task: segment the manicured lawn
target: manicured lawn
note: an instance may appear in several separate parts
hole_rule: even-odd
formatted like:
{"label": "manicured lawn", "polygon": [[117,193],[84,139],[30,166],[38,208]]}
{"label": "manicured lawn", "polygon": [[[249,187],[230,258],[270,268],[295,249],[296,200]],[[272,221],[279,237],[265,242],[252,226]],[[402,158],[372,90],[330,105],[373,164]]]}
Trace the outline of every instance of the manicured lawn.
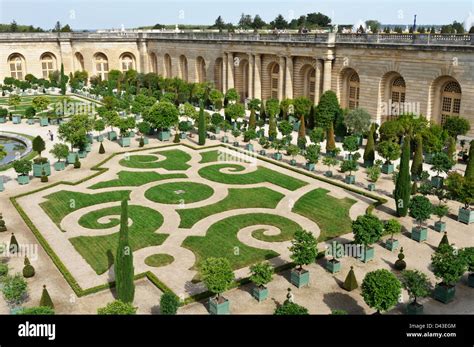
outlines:
{"label": "manicured lawn", "polygon": [[238,231],[246,227],[254,225],[272,225],[281,229],[287,236],[299,228],[296,223],[282,216],[260,213],[256,213],[229,217],[213,224],[208,230],[205,236],[190,236],[185,239],[182,246],[193,251],[197,259],[194,268],[199,268],[200,263],[208,257],[223,257],[229,260],[233,269],[238,269],[260,261],[273,258],[279,255],[278,253],[270,250],[259,249],[245,245],[238,240],[237,235]]}
{"label": "manicured lawn", "polygon": [[39,204],[48,215],[58,226],[63,218],[70,213],[76,210],[93,205],[116,201],[120,201],[129,197],[130,191],[117,191],[93,194],[87,194],[78,192],[66,191],[62,191],[56,192],[45,197],[48,200]]}
{"label": "manicured lawn", "polygon": [[145,264],[152,267],[158,267],[165,266],[172,263],[174,261],[174,257],[170,255],[166,254],[153,254],[155,255],[148,256],[145,260]]}
{"label": "manicured lawn", "polygon": [[241,165],[224,163],[226,164],[218,164],[205,167],[199,170],[199,175],[204,178],[213,181],[228,184],[253,184],[267,182],[274,184],[293,191],[306,185],[307,183],[261,166],[258,166],[256,171],[242,174],[229,174],[220,172],[221,169],[226,168],[230,168],[232,172],[236,172],[243,171],[245,168]]}
{"label": "manicured lawn", "polygon": [[161,151],[155,153],[165,156],[164,160],[157,161],[158,157],[154,155],[132,155],[125,159],[120,160],[120,165],[127,167],[134,168],[152,169],[153,168],[162,168],[168,170],[186,170],[191,167],[186,163],[192,158],[189,154],[183,151],[176,149]]}
{"label": "manicured lawn", "polygon": [[318,188],[302,196],[295,204],[292,211],[303,216],[308,218],[317,223],[321,231],[319,240],[322,241],[342,235],[351,231],[351,224],[352,222],[349,216],[349,211],[351,207],[356,201],[349,198],[340,199],[327,195],[329,191],[325,189]]}
{"label": "manicured lawn", "polygon": [[241,189],[229,189],[229,194],[222,200],[214,204],[196,208],[186,209],[178,209],[177,211],[180,216],[180,228],[191,228],[196,223],[202,219],[214,214],[229,210],[245,208],[275,208],[278,203],[284,196],[283,194],[264,187],[259,188]]}
{"label": "manicured lawn", "polygon": [[187,178],[186,174],[161,174],[154,172],[147,171],[143,172],[122,171],[117,174],[119,178],[117,179],[97,183],[88,188],[93,189],[98,189],[111,187],[134,186],[140,186],[151,182],[164,180],[178,178]]}
{"label": "manicured lawn", "polygon": [[[129,205],[129,218],[133,221],[129,228],[129,238],[130,244],[133,250],[137,250],[146,247],[160,245],[164,242],[168,235],[154,232],[163,224],[163,218],[161,214],[150,208],[141,206]],[[113,234],[100,236],[81,236],[69,239],[76,249],[94,270],[97,274],[101,274],[108,270],[114,262],[114,258],[117,251],[119,232]],[[79,224],[84,227],[92,229],[104,229],[119,225],[120,221],[121,206],[116,206],[102,209],[90,212],[82,216],[79,220]],[[99,223],[98,219],[111,215],[110,221],[103,224]]]}
{"label": "manicured lawn", "polygon": [[145,197],[150,200],[158,203],[171,204],[190,203],[207,199],[213,195],[214,191],[212,188],[204,184],[192,182],[174,182],[170,183],[166,183],[155,186],[149,189],[145,193]]}

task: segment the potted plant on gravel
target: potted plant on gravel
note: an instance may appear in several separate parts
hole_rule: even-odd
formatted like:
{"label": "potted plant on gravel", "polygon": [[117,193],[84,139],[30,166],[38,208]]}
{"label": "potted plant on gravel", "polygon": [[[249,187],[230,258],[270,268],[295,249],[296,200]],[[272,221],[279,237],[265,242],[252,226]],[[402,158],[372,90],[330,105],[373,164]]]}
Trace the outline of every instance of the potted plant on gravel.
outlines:
{"label": "potted plant on gravel", "polygon": [[178,129],[180,132],[180,139],[186,139],[187,135],[187,133],[190,129],[190,125],[189,125],[188,121],[180,121],[178,125]]}
{"label": "potted plant on gravel", "polygon": [[32,169],[32,162],[26,159],[21,159],[13,162],[13,167],[15,171],[16,171],[18,175],[17,180],[20,185],[28,184],[29,182],[29,173]]}
{"label": "potted plant on gravel", "polygon": [[140,122],[137,126],[137,128],[141,136],[139,141],[141,142],[139,143],[143,142],[143,145],[149,144],[149,140],[146,136],[150,131],[151,127],[149,123],[147,122]]}
{"label": "potted plant on gravel", "polygon": [[367,177],[368,179],[371,183],[368,184],[368,190],[370,191],[374,191],[376,187],[375,184],[378,180],[380,178],[381,172],[381,166],[380,168],[381,162],[382,161],[378,160],[377,161],[367,168]]}
{"label": "potted plant on gravel", "polygon": [[315,165],[318,163],[319,159],[320,151],[321,148],[319,144],[311,144],[306,148],[304,156],[305,156],[306,162],[306,169],[309,171],[314,171],[315,169]]}
{"label": "potted plant on gravel", "polygon": [[383,230],[383,224],[377,216],[371,214],[359,215],[356,220],[352,222],[352,230],[354,235],[354,239],[355,243],[359,245],[362,251],[358,259],[365,263],[373,259],[375,250],[371,245],[379,240],[382,234]]}
{"label": "potted plant on gravel", "polygon": [[447,179],[445,181],[445,185],[449,193],[450,198],[454,200],[459,201],[465,205],[459,208],[458,217],[458,221],[470,225],[468,224],[474,223],[474,210],[471,206],[474,202],[474,188],[473,178],[469,176],[465,177],[460,174],[456,172],[450,172]]}
{"label": "potted plant on gravel", "polygon": [[244,132],[244,142],[248,142],[245,147],[247,151],[253,152],[254,150],[253,144],[250,142],[255,139],[256,139],[257,135],[255,129],[249,129]]}
{"label": "potted plant on gravel", "polygon": [[292,242],[292,246],[288,247],[291,253],[290,257],[298,268],[291,269],[291,283],[299,288],[309,284],[309,272],[303,268],[303,265],[307,265],[314,262],[318,253],[317,248],[317,240],[311,232],[299,229],[295,233]]}
{"label": "potted plant on gravel", "polygon": [[409,215],[414,218],[418,225],[412,229],[412,233],[411,238],[419,242],[426,241],[427,239],[427,228],[423,226],[424,221],[430,218],[432,211],[432,205],[428,198],[424,196],[418,195],[411,198],[409,205]]}
{"label": "potted plant on gravel", "polygon": [[260,302],[264,300],[268,297],[268,289],[264,286],[271,281],[274,271],[273,267],[267,262],[263,262],[255,264],[250,267],[251,274],[250,279],[255,285],[255,286],[252,292],[253,296]]}
{"label": "potted plant on gravel", "polygon": [[241,132],[238,128],[234,128],[236,129],[233,129],[231,133],[234,138],[233,146],[235,147],[239,147],[239,143],[238,138],[241,134]]}
{"label": "potted plant on gravel", "polygon": [[332,173],[331,167],[336,166],[339,162],[335,157],[327,155],[323,159],[322,163],[328,167],[328,170],[323,174],[327,177],[332,177],[333,175],[333,171]]}
{"label": "potted plant on gravel", "polygon": [[456,289],[455,288],[456,284],[467,270],[466,258],[462,256],[461,252],[456,251],[450,244],[441,244],[431,258],[432,262],[432,270],[436,277],[441,279],[442,281],[435,286],[434,295],[435,299],[446,304],[450,302],[454,299]]}
{"label": "potted plant on gravel", "polygon": [[42,151],[44,151],[46,147],[45,143],[41,136],[37,135],[32,142],[32,149],[38,153],[38,157],[34,159],[33,170],[33,177],[41,177],[43,169],[48,177],[51,173],[50,163],[48,159],[41,156]]}
{"label": "potted plant on gravel", "polygon": [[120,118],[117,122],[116,124],[120,131],[120,137],[118,141],[121,147],[129,147],[130,145],[131,140],[130,135],[130,130],[134,128],[135,128],[135,122],[136,122],[134,117],[128,117],[124,118]]}
{"label": "potted plant on gravel", "polygon": [[332,256],[332,259],[327,260],[326,264],[326,268],[329,272],[333,274],[339,272],[341,269],[341,263],[338,259],[342,258],[344,255],[344,251],[343,246],[335,241],[333,241],[331,246],[328,248],[328,252],[327,253]]}
{"label": "potted plant on gravel", "polygon": [[425,274],[417,270],[404,270],[401,274],[401,281],[403,288],[407,290],[409,297],[413,300],[407,305],[406,310],[407,314],[414,315],[423,314],[423,305],[416,300],[419,298],[427,297],[430,293],[431,290],[429,280]]}
{"label": "potted plant on gravel", "polygon": [[98,132],[99,133],[96,138],[98,142],[102,142],[104,137],[102,137],[104,136],[100,133],[105,130],[105,123],[103,119],[96,119],[94,122],[94,130]]}
{"label": "potted plant on gravel", "polygon": [[431,165],[431,170],[436,172],[436,176],[432,177],[431,183],[434,187],[439,188],[443,186],[443,177],[439,175],[442,173],[447,173],[451,170],[455,163],[452,158],[448,157],[448,155],[444,152],[438,152],[433,155],[431,162],[432,166]]}
{"label": "potted plant on gravel", "polygon": [[389,234],[392,236],[386,240],[385,244],[385,248],[391,251],[393,251],[397,249],[399,245],[399,244],[398,240],[394,238],[394,234],[397,234],[401,232],[402,226],[398,220],[394,219],[390,219],[385,222],[384,227],[384,234]]}
{"label": "potted plant on gravel", "polygon": [[446,222],[442,221],[442,218],[448,215],[449,211],[449,207],[447,205],[443,204],[440,204],[433,206],[433,214],[437,216],[440,219],[434,223],[434,229],[438,232],[442,232],[446,231]]}
{"label": "potted plant on gravel", "polygon": [[387,311],[398,303],[398,299],[401,293],[401,283],[393,273],[385,269],[379,269],[366,274],[361,285],[362,295],[364,300],[369,307],[377,310],[376,314],[380,314],[383,311]]}
{"label": "potted plant on gravel", "polygon": [[200,267],[200,274],[202,279],[208,290],[217,296],[209,298],[209,310],[211,314],[229,314],[229,300],[223,297],[221,294],[228,289],[234,280],[234,275],[229,261],[225,258],[208,258],[203,261]]}
{"label": "potted plant on gravel", "polygon": [[342,161],[340,168],[341,172],[345,173],[348,172],[349,174],[345,176],[345,180],[344,178],[345,183],[350,184],[354,184],[355,182],[356,177],[351,173],[358,170],[359,166],[358,168],[357,160],[359,159],[360,155],[359,153],[355,153],[350,160],[346,160]]}
{"label": "potted plant on gravel", "polygon": [[279,139],[275,139],[271,144],[271,147],[277,151],[277,152],[273,154],[273,159],[277,160],[281,160],[282,158],[282,154],[279,152],[284,148],[284,144],[283,140]]}
{"label": "potted plant on gravel", "polygon": [[54,164],[54,168],[56,171],[60,171],[64,170],[66,165],[65,161],[61,161],[61,159],[66,159],[69,153],[69,147],[65,144],[60,143],[56,143],[50,151],[50,152],[58,161]]}
{"label": "potted plant on gravel", "polygon": [[287,147],[286,151],[288,156],[291,156],[290,165],[292,166],[296,166],[296,162],[295,157],[299,154],[301,150],[299,149],[301,148],[296,145],[291,144]]}
{"label": "potted plant on gravel", "polygon": [[394,170],[394,166],[391,161],[396,160],[400,157],[401,149],[399,144],[391,140],[386,140],[379,143],[376,147],[376,149],[380,156],[386,160],[382,167],[382,172],[386,174],[392,174]]}

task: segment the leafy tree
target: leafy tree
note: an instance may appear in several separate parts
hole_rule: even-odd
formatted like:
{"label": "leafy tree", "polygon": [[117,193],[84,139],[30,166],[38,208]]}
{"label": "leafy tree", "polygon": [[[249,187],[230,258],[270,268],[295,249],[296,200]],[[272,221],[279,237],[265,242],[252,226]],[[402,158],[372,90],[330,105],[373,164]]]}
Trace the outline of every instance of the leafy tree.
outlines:
{"label": "leafy tree", "polygon": [[386,140],[381,142],[376,146],[376,149],[380,156],[381,156],[386,160],[386,164],[391,164],[391,161],[394,160],[398,159],[400,156],[400,146],[396,143],[390,140]]}
{"label": "leafy tree", "polygon": [[206,141],[206,120],[204,114],[203,104],[201,101],[200,106],[199,116],[198,131],[199,136],[198,143],[198,144],[202,146],[205,145]]}
{"label": "leafy tree", "polygon": [[99,132],[99,135],[101,135],[101,132],[105,130],[105,121],[102,119],[95,119],[94,122],[93,127],[95,131]]}
{"label": "leafy tree", "polygon": [[413,300],[414,303],[417,303],[417,299],[429,296],[430,292],[430,284],[427,276],[423,273],[417,270],[404,270],[401,274],[401,282],[404,289],[406,289],[409,295]]}
{"label": "leafy tree", "polygon": [[469,205],[474,202],[474,180],[469,177],[464,177],[460,174],[456,172],[450,172],[447,178],[444,182],[444,186],[445,186],[448,192],[451,199],[458,201],[464,204],[464,209],[469,209]]}
{"label": "leafy tree", "polygon": [[284,29],[288,28],[288,23],[281,14],[278,14],[278,15],[274,20],[270,22],[270,26],[273,28],[280,29]]}
{"label": "leafy tree", "polygon": [[298,146],[291,144],[287,147],[286,152],[287,150],[287,155],[291,156],[294,160],[294,157],[300,153],[300,148]]}
{"label": "leafy tree", "polygon": [[257,29],[262,29],[266,24],[266,23],[257,13],[254,18],[252,24],[252,28]]}
{"label": "leafy tree", "polygon": [[169,291],[165,291],[161,297],[160,300],[160,311],[162,315],[175,315],[180,305],[180,303],[179,299],[173,292]]}
{"label": "leafy tree", "polygon": [[289,250],[293,253],[289,256],[298,267],[301,272],[303,265],[307,265],[315,261],[318,252],[317,247],[317,240],[311,232],[299,229],[300,230],[295,231],[294,238],[292,241],[292,246],[289,247]]}
{"label": "leafy tree", "polygon": [[409,167],[410,153],[410,143],[408,134],[405,138],[402,150],[402,155],[400,163],[400,169],[397,178],[395,186],[394,196],[396,207],[397,215],[400,217],[406,216],[408,211],[408,204],[410,200],[411,190],[411,183]]}
{"label": "leafy tree", "polygon": [[371,116],[366,110],[361,108],[350,110],[344,118],[344,122],[348,130],[353,134],[357,135],[361,135],[365,133],[369,129],[371,122]]}
{"label": "leafy tree", "polygon": [[367,176],[370,181],[374,183],[376,183],[380,177],[381,173],[381,170],[380,165],[375,165],[368,168],[367,169]]}
{"label": "leafy tree", "polygon": [[32,146],[33,150],[37,152],[40,158],[41,158],[41,152],[45,150],[46,146],[44,141],[40,135],[39,135],[35,137],[32,142]]}
{"label": "leafy tree", "polygon": [[146,121],[151,124],[152,127],[163,130],[164,129],[169,129],[173,125],[177,124],[179,119],[178,115],[178,111],[175,105],[170,102],[166,101],[161,101],[152,106],[144,113],[143,118]]}
{"label": "leafy tree", "polygon": [[433,210],[431,202],[425,196],[417,195],[410,200],[409,207],[410,210],[409,215],[415,219],[419,224],[420,229],[422,224],[425,220],[429,219]]}
{"label": "leafy tree", "polygon": [[352,153],[357,151],[359,148],[359,140],[357,136],[352,135],[346,137],[343,142],[343,148],[344,150],[349,152],[352,156]]}
{"label": "leafy tree", "polygon": [[349,172],[349,175],[352,176],[352,172],[358,170],[357,160],[353,159],[349,160],[346,160],[342,161],[340,168],[341,172],[346,173],[344,172]]}
{"label": "leafy tree", "polygon": [[225,258],[211,258],[206,259],[201,263],[200,270],[201,277],[208,290],[217,295],[217,301],[219,302],[221,294],[228,289],[231,284],[234,280],[234,274],[231,267],[230,262]]}
{"label": "leafy tree", "polygon": [[123,137],[128,136],[130,130],[135,128],[136,124],[135,118],[133,117],[127,117],[125,118],[119,118],[117,121],[116,125],[120,130],[120,135]]}
{"label": "leafy tree", "polygon": [[25,110],[25,116],[29,119],[33,119],[36,114],[36,111],[34,107],[32,106],[28,106]]}
{"label": "leafy tree", "polygon": [[42,296],[41,294],[40,302],[39,306],[44,307],[48,307],[52,309],[54,309],[54,304],[45,285],[43,285]]}
{"label": "leafy tree", "polygon": [[311,142],[315,143],[316,144],[321,142],[324,141],[325,137],[325,130],[322,128],[314,128],[310,133],[309,137]]}
{"label": "leafy tree", "polygon": [[431,163],[432,164],[431,169],[436,172],[437,172],[437,176],[439,176],[441,172],[446,173],[447,173],[451,170],[454,165],[454,163],[452,159],[444,152],[438,152],[433,155]]}
{"label": "leafy tree", "polygon": [[225,95],[225,99],[227,102],[232,101],[238,101],[240,97],[239,94],[235,88],[232,88],[228,89]]}
{"label": "leafy tree", "polygon": [[68,77],[64,74],[64,66],[62,62],[61,64],[60,81],[61,96],[66,94],[66,85]]}
{"label": "leafy tree", "polygon": [[60,140],[71,143],[71,149],[76,148],[83,148],[87,141],[87,132],[91,130],[92,126],[92,122],[87,115],[74,115],[69,121],[60,125],[58,129],[58,133]]}
{"label": "leafy tree", "polygon": [[275,116],[271,114],[269,120],[269,125],[268,136],[273,139],[275,140],[277,136],[277,125],[276,121]]}
{"label": "leafy tree", "polygon": [[253,108],[250,112],[249,123],[249,129],[255,130],[256,128],[256,116],[255,111]]}
{"label": "leafy tree", "polygon": [[313,102],[306,97],[302,96],[303,97],[298,97],[293,100],[295,115],[299,118],[303,117],[307,117],[309,115],[312,105],[313,107]]}
{"label": "leafy tree", "polygon": [[13,106],[15,111],[16,111],[16,107],[21,103],[21,98],[20,96],[15,94],[11,94],[9,97],[8,104],[9,106]]}
{"label": "leafy tree", "polygon": [[25,158],[23,159],[17,160],[13,162],[13,167],[15,171],[16,172],[20,175],[28,175],[29,173],[32,169],[32,162]]}
{"label": "leafy tree", "polygon": [[69,147],[65,144],[60,143],[56,143],[50,151],[51,154],[59,161],[61,161],[61,159],[65,159],[68,155],[69,151]]}
{"label": "leafy tree", "polygon": [[438,217],[440,222],[441,222],[443,217],[447,216],[449,212],[449,208],[447,205],[443,204],[440,204],[433,206],[432,213]]}
{"label": "leafy tree", "polygon": [[222,20],[222,16],[218,16],[214,24],[211,28],[219,29],[221,32],[226,26],[226,25],[223,19]]}
{"label": "leafy tree", "polygon": [[467,266],[467,270],[472,273],[473,271],[474,273],[474,247],[467,247],[462,249],[461,249],[460,253],[461,255],[464,259]]}
{"label": "leafy tree", "polygon": [[432,123],[430,127],[425,129],[421,132],[423,144],[423,148],[426,153],[435,153],[441,151],[444,143],[447,139],[448,135],[447,131],[440,126]]}
{"label": "leafy tree", "polygon": [[474,180],[474,140],[471,140],[470,144],[468,160],[464,177],[467,179],[469,179]]}
{"label": "leafy tree", "polygon": [[232,119],[230,120],[236,121],[237,119],[245,116],[245,107],[243,104],[239,103],[234,103],[236,104],[228,104],[225,110],[225,114],[227,118],[228,119]]}
{"label": "leafy tree", "polygon": [[340,108],[337,96],[333,91],[327,91],[321,95],[320,101],[316,109],[316,122],[317,126],[322,127],[327,129],[333,122],[336,116],[336,114],[340,112]]}
{"label": "leafy tree", "polygon": [[383,123],[382,124],[379,129],[379,133],[382,141],[393,141],[397,142],[399,138],[403,135],[404,131],[404,129],[402,125],[396,120],[391,120]]}
{"label": "leafy tree", "polygon": [[213,105],[215,110],[217,111],[221,109],[222,109],[224,96],[219,90],[215,89],[211,89],[211,90],[209,93],[209,99]]}
{"label": "leafy tree", "polygon": [[119,240],[115,260],[115,278],[117,294],[118,299],[126,303],[132,303],[134,298],[135,291],[134,278],[133,253],[129,242],[128,213],[128,200],[123,200],[121,204],[121,215],[119,235]]}
{"label": "leafy tree", "polygon": [[280,132],[284,137],[291,134],[293,130],[293,126],[292,125],[289,121],[285,120],[282,121],[278,123],[278,129]]}
{"label": "leafy tree", "polygon": [[453,246],[446,244],[442,244],[435,253],[431,257],[432,262],[432,266],[433,272],[437,278],[440,278],[444,284],[449,285],[455,285],[460,279],[467,270],[467,264],[462,252],[458,252],[454,250]]}
{"label": "leafy tree", "polygon": [[367,143],[365,148],[363,157],[364,161],[364,162],[368,162],[373,163],[375,159],[375,142],[374,138],[375,130],[375,123],[373,123],[370,128],[370,131],[369,131]]}
{"label": "leafy tree", "polygon": [[282,305],[276,308],[274,314],[277,315],[309,315],[308,310],[304,307],[293,302],[286,300]]}
{"label": "leafy tree", "polygon": [[114,301],[109,303],[104,307],[98,309],[97,312],[100,315],[135,315],[137,310],[137,308],[133,306],[133,304],[128,302],[124,302],[120,300],[116,300]]}
{"label": "leafy tree", "polygon": [[446,152],[447,156],[454,161],[455,160],[456,152],[456,141],[453,137],[449,137],[447,141],[447,145]]}
{"label": "leafy tree", "polygon": [[330,156],[325,156],[322,161],[324,165],[328,166],[328,167],[330,171],[332,166],[336,166],[338,164],[338,160],[334,157]]}
{"label": "leafy tree", "polygon": [[278,114],[280,110],[280,104],[279,100],[275,99],[270,99],[265,102],[266,110],[267,115],[271,117],[272,116],[276,117]]}
{"label": "leafy tree", "polygon": [[388,310],[397,304],[399,296],[401,292],[401,285],[396,276],[386,269],[379,269],[366,274],[361,286],[363,297],[368,306],[377,310],[377,312]]}
{"label": "leafy tree", "polygon": [[23,302],[27,295],[28,289],[27,283],[21,274],[19,273],[13,275],[8,275],[2,279],[2,287],[1,289],[5,300],[11,305],[17,305]]}
{"label": "leafy tree", "polygon": [[361,244],[367,246],[372,244],[378,241],[382,235],[384,226],[382,222],[377,216],[371,214],[359,215],[356,220],[352,222],[352,229],[354,236],[354,240],[357,244]]}
{"label": "leafy tree", "polygon": [[311,144],[311,145],[307,147],[305,154],[305,158],[309,164],[315,164],[317,163],[319,159],[320,149],[320,145],[315,144]]}
{"label": "leafy tree", "polygon": [[422,137],[419,133],[416,137],[416,143],[415,152],[411,167],[411,174],[416,177],[419,178],[423,170],[423,139]]}
{"label": "leafy tree", "polygon": [[144,94],[137,94],[131,104],[132,108],[131,109],[132,112],[136,114],[141,114],[145,113],[146,110],[153,106],[157,102],[156,98],[152,96],[148,96]]}
{"label": "leafy tree", "polygon": [[262,288],[272,280],[272,278],[274,271],[273,267],[267,262],[263,262],[252,265],[250,268],[251,273],[250,280],[257,286],[261,288]]}
{"label": "leafy tree", "polygon": [[444,122],[443,128],[448,132],[449,136],[453,137],[456,140],[459,135],[465,135],[470,129],[470,124],[468,120],[464,118],[457,116],[452,116],[454,117],[449,117],[447,118],[445,124]]}

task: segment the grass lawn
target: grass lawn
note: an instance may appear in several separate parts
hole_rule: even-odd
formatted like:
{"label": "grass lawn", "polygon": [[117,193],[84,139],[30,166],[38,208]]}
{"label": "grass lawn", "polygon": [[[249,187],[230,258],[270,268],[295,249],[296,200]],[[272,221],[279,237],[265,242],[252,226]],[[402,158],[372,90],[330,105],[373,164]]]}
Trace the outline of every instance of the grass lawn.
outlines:
{"label": "grass lawn", "polygon": [[[151,208],[140,206],[130,205],[128,210],[129,214],[129,218],[133,221],[129,229],[129,237],[131,248],[137,250],[146,247],[160,245],[164,242],[168,235],[154,232],[163,224],[163,218],[161,214]],[[69,239],[75,248],[89,264],[97,274],[101,274],[108,270],[114,262],[114,258],[117,251],[119,232],[113,234],[100,236],[81,236]],[[116,206],[102,209],[90,212],[82,216],[79,220],[79,224],[84,227],[91,229],[104,229],[119,225],[120,221],[121,206]],[[99,224],[98,219],[108,216],[114,216],[107,223]]]}
{"label": "grass lawn", "polygon": [[166,254],[153,254],[155,255],[148,256],[145,260],[145,264],[152,267],[158,267],[165,266],[172,263],[174,261],[174,257],[170,255]]}
{"label": "grass lawn", "polygon": [[274,191],[265,187],[260,187],[258,188],[236,189],[231,188],[228,195],[222,200],[214,204],[197,208],[185,209],[176,209],[180,216],[180,228],[191,228],[196,223],[202,219],[214,214],[229,210],[245,208],[275,208],[278,203],[284,196],[283,194]]}
{"label": "grass lawn", "polygon": [[351,231],[351,224],[352,222],[349,216],[349,211],[351,207],[356,201],[349,198],[340,199],[327,195],[329,191],[325,189],[318,188],[302,196],[295,204],[292,211],[303,216],[308,218],[318,224],[321,231],[319,240],[323,241],[342,235]]}
{"label": "grass lawn", "polygon": [[205,200],[213,195],[214,191],[211,187],[201,183],[189,182],[173,182],[171,183],[166,183],[155,186],[149,189],[145,193],[145,197],[150,200],[158,203],[169,204],[191,203],[193,202]]}
{"label": "grass lawn", "polygon": [[200,164],[214,162],[237,161],[241,161],[248,162],[226,152],[225,152],[218,150],[210,150],[212,151],[200,152],[201,158]]}
{"label": "grass lawn", "polygon": [[236,172],[243,171],[245,168],[241,165],[224,163],[226,164],[218,164],[205,167],[199,170],[199,175],[204,178],[213,181],[228,184],[253,184],[267,182],[280,186],[289,190],[293,191],[306,185],[307,183],[261,166],[258,166],[256,171],[242,174],[229,174],[220,172],[221,169],[226,168],[230,168],[232,172]]}
{"label": "grass lawn", "polygon": [[164,160],[157,161],[158,157],[154,155],[131,155],[128,159],[124,159],[120,160],[119,164],[126,167],[135,168],[141,168],[145,169],[158,168],[162,168],[168,170],[186,170],[191,167],[187,163],[192,157],[187,153],[177,149],[173,149],[169,150],[157,152],[154,154],[159,154],[165,156]]}
{"label": "grass lawn", "polygon": [[129,197],[131,191],[117,191],[92,194],[87,194],[78,192],[66,191],[59,191],[46,196],[47,201],[41,203],[40,205],[48,215],[58,226],[63,218],[70,213],[76,210],[93,205],[122,200]]}
{"label": "grass lawn", "polygon": [[237,235],[238,231],[246,227],[254,225],[271,225],[280,228],[287,235],[300,227],[296,223],[284,217],[271,214],[255,213],[257,214],[248,214],[229,217],[215,223],[208,229],[205,236],[190,236],[185,239],[182,246],[192,251],[196,256],[196,262],[193,268],[198,268],[201,262],[209,257],[223,257],[229,260],[233,269],[237,269],[268,259],[278,256],[278,253],[270,250],[259,249],[245,245],[238,240]]}
{"label": "grass lawn", "polygon": [[98,189],[112,187],[135,186],[140,186],[151,182],[164,180],[178,178],[187,178],[186,174],[158,174],[160,173],[146,171],[145,172],[122,171],[117,174],[119,178],[117,179],[97,183],[88,188],[93,189]]}

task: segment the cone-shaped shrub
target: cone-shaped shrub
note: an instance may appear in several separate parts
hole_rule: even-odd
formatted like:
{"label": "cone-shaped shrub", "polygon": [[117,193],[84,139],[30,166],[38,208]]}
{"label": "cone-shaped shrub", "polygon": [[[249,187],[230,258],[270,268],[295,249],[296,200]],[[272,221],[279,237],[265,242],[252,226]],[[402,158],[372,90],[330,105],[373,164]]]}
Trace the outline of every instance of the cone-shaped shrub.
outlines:
{"label": "cone-shaped shrub", "polygon": [[265,102],[262,101],[259,115],[259,120],[263,120],[265,122],[267,117],[265,107]]}
{"label": "cone-shaped shrub", "polygon": [[6,227],[4,219],[3,221],[3,216],[0,212],[0,232],[4,232],[7,231],[7,227]]}
{"label": "cone-shaped shrub", "polygon": [[309,115],[308,118],[308,122],[307,127],[312,130],[315,126],[315,109],[314,104],[313,104],[310,109]]}
{"label": "cone-shaped shrub", "polygon": [[255,110],[253,109],[251,109],[249,120],[249,124],[248,128],[251,129],[255,130],[256,128],[256,117]]}
{"label": "cone-shaped shrub", "polygon": [[27,256],[25,256],[23,272],[23,276],[26,278],[29,278],[34,276],[35,275],[35,271],[34,267],[30,264],[30,262]]}
{"label": "cone-shaped shrub", "polygon": [[121,215],[119,235],[119,240],[115,262],[115,276],[117,295],[117,299],[127,303],[133,303],[135,289],[134,282],[134,277],[133,256],[132,249],[129,243],[128,212],[128,200],[123,200],[121,204]]}
{"label": "cone-shaped shrub", "polygon": [[80,156],[76,155],[75,161],[73,165],[75,169],[77,169],[81,168],[81,163],[79,159],[79,157]]}
{"label": "cone-shaped shrub", "polygon": [[349,273],[348,273],[344,282],[343,287],[345,290],[350,291],[354,290],[358,288],[358,283],[353,270],[353,266],[351,266]]}
{"label": "cone-shaped shrub", "polygon": [[271,113],[269,120],[269,124],[268,137],[269,137],[274,140],[276,139],[278,133],[277,130],[277,123],[274,116]]}
{"label": "cone-shaped shrub", "polygon": [[369,162],[373,163],[375,159],[375,145],[374,136],[375,128],[375,124],[374,122],[371,126],[368,136],[367,142],[363,156],[364,162]]}
{"label": "cone-shaped shrub", "polygon": [[99,149],[99,154],[105,154],[105,149],[103,145],[103,141],[102,143],[101,141]]}
{"label": "cone-shaped shrub", "polygon": [[408,212],[408,205],[410,200],[411,186],[411,181],[409,168],[410,152],[410,137],[408,134],[404,139],[400,164],[400,168],[397,179],[394,193],[394,197],[396,206],[397,215],[400,217],[406,216]]}
{"label": "cone-shaped shrub", "polygon": [[449,241],[447,236],[447,232],[444,232],[442,239],[441,239],[439,244],[438,245],[438,249],[443,245],[449,245]]}
{"label": "cone-shaped shrub", "polygon": [[471,140],[470,145],[468,160],[467,166],[466,167],[465,176],[466,178],[470,178],[474,180],[474,140]]}
{"label": "cone-shaped shrub", "polygon": [[13,232],[11,235],[11,237],[9,247],[9,252],[11,253],[15,253],[19,251],[19,245],[17,240]]}
{"label": "cone-shaped shrub", "polygon": [[327,153],[333,152],[336,148],[333,123],[331,122],[327,133],[326,152]]}
{"label": "cone-shaped shrub", "polygon": [[418,186],[416,181],[414,181],[411,187],[411,195],[413,195],[417,194],[418,190]]}
{"label": "cone-shaped shrub", "polygon": [[43,284],[43,289],[41,297],[39,306],[44,307],[48,307],[52,309],[54,309],[54,305],[48,291],[45,284],[44,286]]}
{"label": "cone-shaped shrub", "polygon": [[199,134],[198,144],[202,146],[205,145],[206,141],[206,124],[203,106],[203,102],[201,100],[200,105],[199,117],[198,126],[198,136]]}
{"label": "cone-shaped shrub", "polygon": [[456,141],[453,137],[449,137],[447,141],[447,153],[448,157],[452,160],[455,160],[456,150]]}
{"label": "cone-shaped shrub", "polygon": [[423,170],[423,151],[422,136],[417,134],[416,139],[416,146],[411,168],[411,174],[416,177],[419,178]]}
{"label": "cone-shaped shrub", "polygon": [[306,139],[306,131],[304,115],[300,117],[300,122],[298,134],[298,141],[305,141],[300,139]]}

